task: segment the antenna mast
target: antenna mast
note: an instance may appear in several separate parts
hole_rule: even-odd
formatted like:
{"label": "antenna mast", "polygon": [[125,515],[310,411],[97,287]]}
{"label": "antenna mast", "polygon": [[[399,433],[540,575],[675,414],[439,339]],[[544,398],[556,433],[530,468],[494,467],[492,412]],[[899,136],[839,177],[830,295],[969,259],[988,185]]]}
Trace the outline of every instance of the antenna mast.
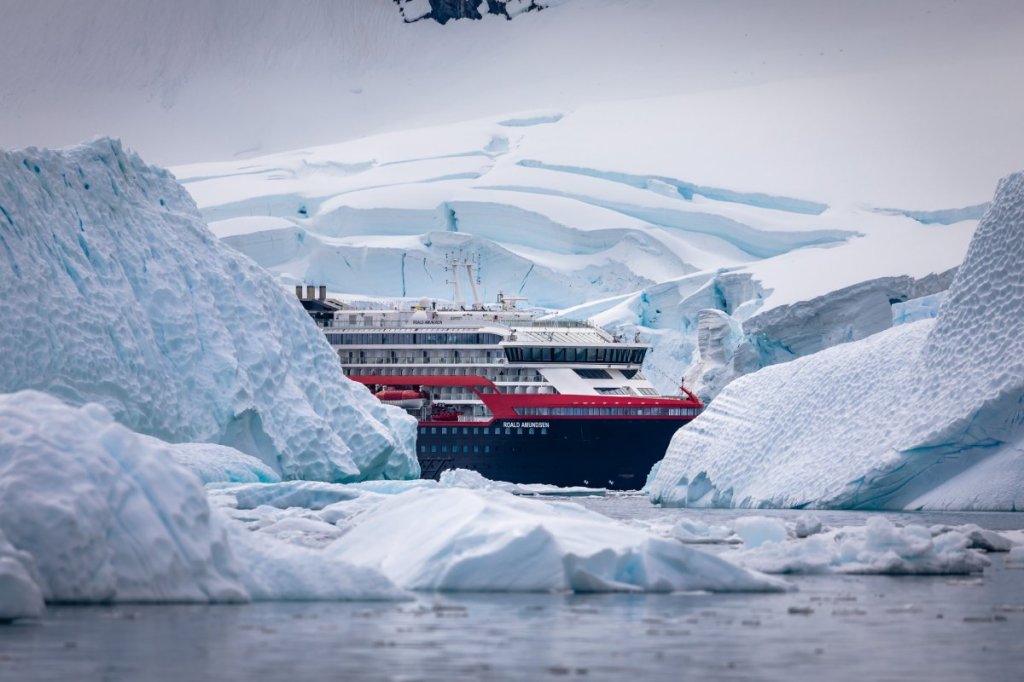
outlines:
{"label": "antenna mast", "polygon": [[[446,253],[446,271],[451,272],[451,279],[448,283],[453,286],[453,301],[456,308],[464,308],[465,304],[463,299],[460,285],[458,281],[460,269],[465,267],[473,297],[472,309],[479,310],[483,308],[477,285],[479,281],[479,256],[466,257],[460,249],[459,253],[451,252]],[[478,271],[474,275],[474,268]]]}

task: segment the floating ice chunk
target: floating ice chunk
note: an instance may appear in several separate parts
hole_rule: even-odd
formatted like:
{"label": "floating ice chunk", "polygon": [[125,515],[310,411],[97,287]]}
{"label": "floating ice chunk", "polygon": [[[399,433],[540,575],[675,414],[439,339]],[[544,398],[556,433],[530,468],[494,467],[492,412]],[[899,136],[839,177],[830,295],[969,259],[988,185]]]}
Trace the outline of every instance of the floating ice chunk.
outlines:
{"label": "floating ice chunk", "polygon": [[735,533],[742,541],[745,547],[752,548],[758,547],[766,543],[777,543],[785,541],[788,535],[786,525],[781,519],[759,516],[737,518],[733,523],[733,528]]}
{"label": "floating ice chunk", "polygon": [[327,555],[323,549],[317,549],[271,537],[264,533],[254,533],[238,525],[230,526],[231,544],[237,558],[247,568],[242,574],[242,580],[253,600],[296,601],[325,600],[394,600],[408,598],[407,594],[398,588],[380,572],[366,567],[354,566],[340,557]]}
{"label": "floating ice chunk", "polygon": [[1024,567],[1024,545],[1019,545],[1012,548],[1007,556],[1006,565],[1014,567]]}
{"label": "floating ice chunk", "polygon": [[45,608],[33,560],[28,553],[19,551],[12,546],[0,529],[0,623],[21,618],[39,617]]}
{"label": "floating ice chunk", "polygon": [[676,539],[687,544],[705,544],[738,543],[742,540],[727,526],[710,525],[701,521],[692,519],[682,519],[671,528],[669,534]]}
{"label": "floating ice chunk", "polygon": [[438,486],[438,482],[430,479],[413,479],[409,480],[375,480],[346,484],[345,489],[363,492],[375,493],[382,495],[396,495],[413,489],[428,488],[434,488]]}
{"label": "floating ice chunk", "polygon": [[968,524],[959,526],[933,526],[930,530],[933,536],[937,536],[952,531],[958,532],[966,536],[970,543],[970,548],[993,552],[1009,552],[1013,546],[1013,542],[997,532],[982,528],[974,524]]}
{"label": "floating ice chunk", "polygon": [[578,486],[562,487],[546,484],[518,484],[500,481],[494,481],[473,470],[461,469],[444,470],[438,479],[441,487],[461,488],[485,490],[499,490],[519,495],[558,496],[603,496],[607,494],[607,489]]}
{"label": "floating ice chunk", "polygon": [[199,481],[176,465],[169,449],[143,439],[114,421],[107,410],[93,403],[76,409],[35,390],[0,396],[0,529],[14,546],[35,558],[42,594],[47,601],[240,601],[248,596],[239,579],[240,566],[233,557],[218,517],[214,519]]}
{"label": "floating ice chunk", "polygon": [[440,486],[447,487],[473,489],[491,489],[512,492],[517,485],[507,482],[493,481],[485,477],[477,471],[465,469],[451,469],[442,471],[439,477]]}
{"label": "floating ice chunk", "polygon": [[387,499],[373,510],[358,517],[353,527],[325,552],[363,566],[379,569],[399,586],[416,590],[517,591],[663,591],[684,590],[739,591],[783,590],[786,584],[740,569],[718,558],[616,522],[571,503],[523,499],[504,492],[438,488],[412,491]]}
{"label": "floating ice chunk", "polygon": [[257,484],[243,485],[222,490],[234,495],[238,509],[253,509],[262,505],[266,505],[282,509],[293,507],[300,507],[313,510],[318,510],[336,502],[354,499],[360,495],[360,491],[344,485],[312,481],[288,481],[272,484]]}
{"label": "floating ice chunk", "polygon": [[797,518],[794,528],[794,533],[797,538],[805,538],[818,533],[822,532],[823,526],[822,522],[817,516],[810,514],[804,514]]}
{"label": "floating ice chunk", "polygon": [[964,534],[951,530],[933,538],[929,529],[921,526],[897,527],[885,518],[873,517],[862,527],[842,527],[806,538],[765,544],[756,548],[740,552],[730,557],[742,565],[768,573],[922,574],[968,574],[982,571],[989,562],[982,554],[969,548],[970,542]]}
{"label": "floating ice chunk", "polygon": [[230,447],[207,443],[182,443],[170,446],[172,456],[176,462],[200,478],[204,484],[218,482],[233,483],[280,482],[280,476],[272,469],[257,458]]}

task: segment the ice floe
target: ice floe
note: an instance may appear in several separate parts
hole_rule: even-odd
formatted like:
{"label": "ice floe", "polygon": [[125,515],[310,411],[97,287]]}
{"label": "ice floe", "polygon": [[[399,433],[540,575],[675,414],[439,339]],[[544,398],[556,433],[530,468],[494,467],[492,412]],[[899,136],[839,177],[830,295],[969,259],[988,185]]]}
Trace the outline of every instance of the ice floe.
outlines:
{"label": "ice floe", "polygon": [[665,591],[686,590],[731,591],[785,590],[786,584],[741,570],[718,558],[616,522],[572,503],[524,499],[499,491],[479,491],[463,489],[417,490],[389,498],[368,514],[359,517],[349,531],[324,551],[358,564],[380,570],[401,587],[416,590],[517,591]]}
{"label": "ice floe", "polygon": [[745,547],[728,558],[742,565],[772,574],[824,573],[879,574],[897,575],[912,574],[966,574],[982,572],[989,562],[983,554],[972,549],[972,540],[962,532],[951,530],[934,536],[928,528],[914,525],[901,527],[882,517],[873,517],[863,526],[849,526],[828,530],[803,539],[780,538]]}

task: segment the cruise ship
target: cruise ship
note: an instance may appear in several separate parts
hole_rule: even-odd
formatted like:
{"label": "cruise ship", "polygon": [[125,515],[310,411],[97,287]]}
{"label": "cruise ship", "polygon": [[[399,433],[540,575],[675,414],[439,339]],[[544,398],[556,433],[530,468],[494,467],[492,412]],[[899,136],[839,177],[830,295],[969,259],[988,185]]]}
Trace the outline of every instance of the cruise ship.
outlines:
{"label": "cruise ship", "polygon": [[680,397],[660,397],[640,369],[649,347],[637,338],[624,339],[585,322],[549,319],[520,307],[521,299],[500,294],[495,305],[481,305],[474,289],[474,302],[468,306],[460,302],[458,288],[452,306],[425,299],[416,303],[371,309],[328,298],[324,287],[296,287],[296,293],[338,354],[346,376],[367,386],[381,401],[403,408],[419,420],[417,450],[423,478],[436,478],[447,468],[472,468],[491,480],[632,490],[642,487],[653,464],[662,458],[675,431],[696,417],[704,406],[684,387]]}

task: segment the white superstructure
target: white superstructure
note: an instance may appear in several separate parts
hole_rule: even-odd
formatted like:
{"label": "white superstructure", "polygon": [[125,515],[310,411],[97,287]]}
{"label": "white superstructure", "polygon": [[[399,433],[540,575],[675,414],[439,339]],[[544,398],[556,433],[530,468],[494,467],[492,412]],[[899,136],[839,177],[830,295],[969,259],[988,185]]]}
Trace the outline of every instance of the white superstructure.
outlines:
{"label": "white superstructure", "polygon": [[[656,396],[657,392],[640,371],[648,346],[639,340],[616,337],[586,322],[544,319],[536,312],[518,309],[518,299],[499,295],[496,305],[485,306],[476,301],[472,309],[456,308],[425,299],[414,303],[377,309],[358,309],[332,299],[325,302],[335,310],[317,317],[348,376],[481,376],[493,382],[501,394],[565,394],[587,396]],[[467,417],[488,417],[484,404],[465,386],[438,386],[430,388],[433,400],[456,408]]]}

